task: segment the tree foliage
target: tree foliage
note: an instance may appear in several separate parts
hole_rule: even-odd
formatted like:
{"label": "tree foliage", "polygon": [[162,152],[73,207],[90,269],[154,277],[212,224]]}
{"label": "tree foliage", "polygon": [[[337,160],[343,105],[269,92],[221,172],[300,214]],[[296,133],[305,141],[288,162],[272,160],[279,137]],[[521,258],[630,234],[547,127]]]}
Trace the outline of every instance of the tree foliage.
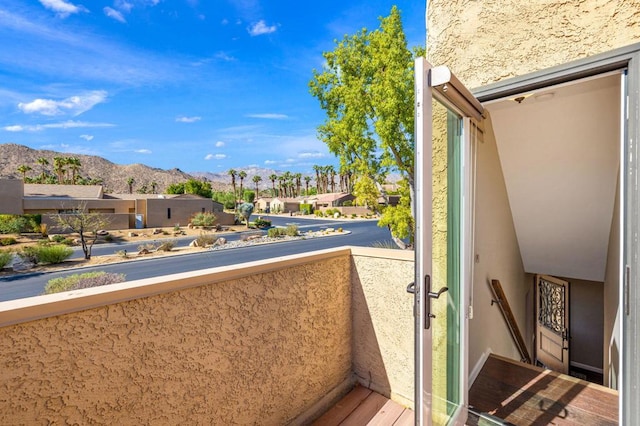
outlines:
{"label": "tree foliage", "polygon": [[[391,170],[398,170],[407,181],[412,195],[414,182],[414,96],[413,59],[424,53],[424,49],[417,49],[412,53],[408,48],[401,21],[400,11],[393,5],[389,16],[380,19],[380,28],[370,32],[365,28],[351,36],[346,36],[338,42],[334,51],[323,53],[326,63],[321,72],[314,70],[310,88],[312,95],[318,99],[327,116],[326,120],[318,129],[319,137],[339,159],[341,173],[350,172],[360,176],[367,176],[375,181],[379,180]],[[394,231],[402,226],[389,226],[395,239],[401,238]],[[401,215],[386,220],[396,220],[407,216]]]}
{"label": "tree foliage", "polygon": [[91,251],[94,244],[100,236],[98,231],[107,228],[110,223],[109,217],[102,213],[88,212],[86,207],[86,203],[80,203],[77,207],[73,208],[71,212],[64,214],[59,214],[52,216],[55,222],[57,227],[79,234],[81,244],[85,259],[91,259]]}
{"label": "tree foliage", "polygon": [[242,218],[244,218],[247,228],[249,227],[249,219],[254,210],[254,206],[252,203],[248,203],[244,202],[246,203],[241,203],[238,207],[238,211]]}

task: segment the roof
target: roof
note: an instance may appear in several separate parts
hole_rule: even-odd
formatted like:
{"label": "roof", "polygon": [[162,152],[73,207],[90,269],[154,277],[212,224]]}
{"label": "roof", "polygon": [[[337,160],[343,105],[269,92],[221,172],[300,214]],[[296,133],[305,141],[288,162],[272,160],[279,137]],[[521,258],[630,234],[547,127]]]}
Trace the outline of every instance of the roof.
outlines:
{"label": "roof", "polygon": [[99,199],[103,198],[103,187],[100,185],[69,185],[47,184],[24,184],[24,198],[64,198],[87,199]]}
{"label": "roof", "polygon": [[332,202],[352,195],[348,193],[340,192],[338,193],[329,193],[321,194],[316,196],[316,200],[322,202]]}

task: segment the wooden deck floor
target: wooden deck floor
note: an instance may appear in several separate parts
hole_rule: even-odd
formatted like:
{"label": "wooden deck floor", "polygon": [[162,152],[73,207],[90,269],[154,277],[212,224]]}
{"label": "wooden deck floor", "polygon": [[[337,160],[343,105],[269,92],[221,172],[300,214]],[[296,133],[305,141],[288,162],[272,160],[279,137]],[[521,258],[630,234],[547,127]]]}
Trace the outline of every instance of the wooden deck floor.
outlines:
{"label": "wooden deck floor", "polygon": [[414,425],[414,415],[413,411],[402,406],[377,393],[370,390],[362,386],[356,386],[352,391],[321,417],[312,424],[315,426],[331,426],[335,425],[350,426],[378,425],[383,426],[410,426]]}
{"label": "wooden deck floor", "polygon": [[[505,420],[503,424],[524,425],[618,425],[618,392],[608,388],[554,372],[504,358],[491,355],[485,364],[470,390],[469,396],[470,410]],[[477,423],[470,421],[469,424],[490,424],[481,418]]]}

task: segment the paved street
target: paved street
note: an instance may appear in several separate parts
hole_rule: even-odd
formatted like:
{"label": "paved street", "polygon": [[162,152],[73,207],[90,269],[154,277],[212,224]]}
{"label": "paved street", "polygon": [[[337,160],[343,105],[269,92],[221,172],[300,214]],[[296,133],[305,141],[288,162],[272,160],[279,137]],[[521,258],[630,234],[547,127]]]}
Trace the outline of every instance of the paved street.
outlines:
{"label": "paved street", "polygon": [[[288,223],[296,223],[301,230],[314,230],[329,227],[341,227],[350,234],[245,247],[225,250],[209,251],[130,262],[118,263],[80,269],[84,272],[98,270],[125,274],[128,281],[145,278],[246,262],[347,245],[370,246],[380,242],[390,242],[389,231],[385,228],[380,228],[374,220],[361,221],[351,220],[338,221],[334,220],[321,220],[279,216],[272,218],[274,225],[284,226]],[[0,301],[30,297],[42,294],[46,282],[50,279],[79,272],[79,269],[49,273],[32,273],[6,277],[0,280]],[[124,248],[122,244],[108,244],[94,247],[94,257],[102,250],[104,254],[111,254]],[[192,237],[181,242],[186,245],[194,238]],[[230,233],[226,238],[240,238],[239,233],[232,237]],[[139,243],[135,243],[130,250],[135,251]]]}

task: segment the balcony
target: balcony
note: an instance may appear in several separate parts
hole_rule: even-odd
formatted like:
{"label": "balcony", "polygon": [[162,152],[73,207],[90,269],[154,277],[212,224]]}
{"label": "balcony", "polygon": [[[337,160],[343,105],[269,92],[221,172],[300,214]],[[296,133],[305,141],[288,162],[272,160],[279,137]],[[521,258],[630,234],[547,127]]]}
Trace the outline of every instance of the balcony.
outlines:
{"label": "balcony", "polygon": [[324,415],[353,389],[367,388],[407,408],[413,407],[413,297],[404,291],[414,274],[413,252],[347,247],[100,287],[0,303],[0,424],[38,424],[49,423],[80,424],[258,424],[265,425],[308,424]]}

